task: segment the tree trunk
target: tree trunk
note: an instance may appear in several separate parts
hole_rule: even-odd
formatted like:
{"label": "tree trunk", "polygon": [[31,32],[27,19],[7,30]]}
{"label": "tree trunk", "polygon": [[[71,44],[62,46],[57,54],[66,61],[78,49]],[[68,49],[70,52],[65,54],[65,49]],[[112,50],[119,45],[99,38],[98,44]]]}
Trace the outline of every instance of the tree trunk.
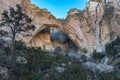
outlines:
{"label": "tree trunk", "polygon": [[11,76],[12,69],[14,62],[13,57],[14,59],[15,51],[15,35],[13,35],[11,43],[11,49],[9,57],[9,61],[8,65],[7,69],[8,67],[7,80],[10,80]]}

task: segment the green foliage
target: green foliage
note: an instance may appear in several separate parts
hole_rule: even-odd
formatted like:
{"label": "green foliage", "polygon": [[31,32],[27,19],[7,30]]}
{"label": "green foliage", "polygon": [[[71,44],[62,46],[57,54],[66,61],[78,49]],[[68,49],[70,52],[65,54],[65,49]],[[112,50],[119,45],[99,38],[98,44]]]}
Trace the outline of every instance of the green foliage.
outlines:
{"label": "green foliage", "polygon": [[105,55],[101,52],[98,52],[94,51],[92,56],[97,62],[98,64]]}
{"label": "green foliage", "polygon": [[56,47],[54,51],[54,54],[56,54],[62,51],[60,47]]}
{"label": "green foliage", "polygon": [[[94,80],[116,80],[118,79],[113,76],[114,74],[114,72],[110,73],[101,73],[97,71],[94,71],[86,70],[77,59],[72,58],[67,55],[63,55],[59,53],[51,56],[51,53],[48,52],[38,47],[26,47],[24,43],[19,41],[20,42],[16,41],[15,50],[16,48],[17,56],[16,54],[16,59],[14,59],[14,63],[11,69],[12,69],[11,75],[11,79],[9,80],[85,80],[89,79]],[[0,62],[1,63],[0,65],[6,66],[8,64],[6,60],[8,59],[7,54],[1,53],[0,58],[1,59]],[[22,61],[24,60],[17,61],[17,59],[18,57],[25,58],[26,62]],[[9,47],[4,47],[8,49],[9,52],[10,46],[7,46]]]}
{"label": "green foliage", "polygon": [[2,79],[4,75],[2,74],[0,74],[0,79]]}
{"label": "green foliage", "polygon": [[114,8],[115,10],[114,6],[107,6],[109,7],[105,8],[103,18],[107,18],[107,20],[111,20],[111,17],[112,19],[114,12]]}
{"label": "green foliage", "polygon": [[8,32],[3,30],[0,30],[0,37],[8,35]]}
{"label": "green foliage", "polygon": [[88,51],[86,48],[83,48],[82,51],[86,54]]}
{"label": "green foliage", "polygon": [[[80,76],[81,74],[82,76],[85,72],[83,68],[81,66],[79,62],[67,56],[63,56],[62,54],[58,54],[54,56],[49,55],[49,53],[48,52],[44,52],[41,50],[37,48],[30,48],[27,50],[28,55],[26,56],[27,62],[26,64],[17,64],[17,67],[18,65],[16,72],[17,70],[16,75],[19,75],[18,78],[19,76],[18,80],[27,80],[25,79],[34,80],[50,80],[48,79],[55,80],[67,80],[65,79],[74,80],[72,79],[77,80],[82,80]],[[57,67],[63,68],[66,70],[62,72],[58,70],[57,70]],[[84,78],[86,77],[84,76],[83,76]]]}
{"label": "green foliage", "polygon": [[116,37],[118,38],[116,39],[110,43],[106,44],[105,48],[108,55],[113,55],[114,56],[119,54],[120,52],[120,37]]}
{"label": "green foliage", "polygon": [[[13,72],[11,72],[12,70],[10,69],[13,69],[15,64],[16,58],[20,50],[20,53],[22,53],[26,50],[25,49],[27,48],[18,46],[16,46],[16,40],[19,36],[16,35],[20,35],[25,36],[29,34],[24,35],[24,32],[29,32],[27,31],[33,30],[34,32],[35,26],[30,23],[32,23],[32,19],[26,14],[24,12],[21,6],[20,5],[16,5],[16,8],[10,7],[8,11],[4,10],[2,14],[1,15],[0,28],[4,30],[0,30],[0,37],[6,37],[10,39],[12,41],[8,44],[10,45],[4,49],[3,52],[3,53],[7,53],[6,57],[7,56],[6,60],[7,58],[7,62],[3,62],[6,64],[8,71],[8,80],[10,79],[10,74]],[[18,41],[17,43],[19,44]],[[15,49],[18,48],[17,50]],[[24,48],[25,48],[24,50],[23,48]],[[7,52],[6,50],[7,48]],[[6,29],[8,30],[5,30]],[[10,46],[12,47],[9,47]]]}
{"label": "green foliage", "polygon": [[[15,60],[17,59],[13,60],[15,61],[13,67],[12,65],[11,80],[68,80],[66,79],[71,80],[85,80],[86,78],[86,72],[84,68],[83,69],[79,61],[70,57],[66,55],[58,54],[60,53],[53,55],[55,56],[51,56],[51,53],[48,52],[38,47],[39,48],[35,47],[37,48],[31,47],[26,47],[24,44],[24,43],[16,41],[15,50],[16,48],[16,54],[17,52],[16,58],[19,56],[19,57],[23,57],[27,60],[26,63],[22,62],[19,62]],[[7,58],[6,56],[3,60],[1,57],[2,61],[6,60]],[[5,61],[6,64],[4,64],[4,61],[3,64],[6,65],[8,63]],[[11,47],[7,46],[9,47],[5,47],[9,49]],[[3,53],[1,56],[3,57]],[[60,69],[60,70],[58,69],[59,67]],[[62,69],[64,70],[61,70]]]}
{"label": "green foliage", "polygon": [[103,72],[95,71],[94,74],[95,76],[96,74],[96,78],[94,75],[94,78],[96,80],[117,80],[115,73],[115,71],[107,72]]}
{"label": "green foliage", "polygon": [[94,52],[92,57],[95,58],[99,58],[100,59],[104,57],[105,55],[101,52]]}
{"label": "green foliage", "polygon": [[[23,8],[19,6],[21,5],[16,5],[16,9],[15,9],[12,7],[10,7],[9,11],[4,10],[2,14],[1,13],[2,18],[1,16],[2,20],[0,23],[0,27],[5,27],[11,31],[3,31],[5,30],[0,31],[1,34],[3,35],[4,32],[6,32],[12,35],[11,37],[15,36],[17,34],[22,34],[20,33],[24,32],[31,30],[34,30],[35,26],[34,28],[34,25],[31,24],[32,20],[33,19],[29,18],[29,16],[24,13],[22,9]],[[10,38],[10,35],[9,36]]]}

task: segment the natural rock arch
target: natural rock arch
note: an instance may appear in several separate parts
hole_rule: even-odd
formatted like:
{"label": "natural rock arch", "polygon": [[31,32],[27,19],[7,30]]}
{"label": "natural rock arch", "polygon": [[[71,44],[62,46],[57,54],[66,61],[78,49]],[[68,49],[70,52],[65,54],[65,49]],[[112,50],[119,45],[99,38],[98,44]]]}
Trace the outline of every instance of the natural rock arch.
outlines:
{"label": "natural rock arch", "polygon": [[[45,28],[56,28],[64,32],[64,33],[66,33],[72,42],[74,42],[77,47],[80,48],[80,47],[77,42],[75,42],[75,40],[73,38],[72,35],[69,34],[71,32],[65,26],[62,26],[58,24],[44,24],[37,29],[32,36],[29,42],[30,46],[38,46],[38,47],[45,47],[42,45],[40,46],[40,45],[38,45],[39,44],[39,41],[38,40],[36,40],[36,37],[43,34],[39,34],[40,31],[42,31],[43,29],[45,29]],[[48,42],[49,45],[47,45],[48,47],[47,49],[49,50],[52,49],[52,47],[50,42]],[[50,37],[50,35],[49,34],[44,34],[43,36],[49,36]],[[39,35],[38,35],[39,34]],[[38,39],[38,38],[37,38]],[[44,40],[45,40],[45,39]],[[42,41],[41,41],[42,42]],[[37,43],[36,42],[37,42]],[[36,44],[35,43],[36,43]],[[44,43],[45,44],[45,43]],[[37,44],[37,45],[36,45]]]}

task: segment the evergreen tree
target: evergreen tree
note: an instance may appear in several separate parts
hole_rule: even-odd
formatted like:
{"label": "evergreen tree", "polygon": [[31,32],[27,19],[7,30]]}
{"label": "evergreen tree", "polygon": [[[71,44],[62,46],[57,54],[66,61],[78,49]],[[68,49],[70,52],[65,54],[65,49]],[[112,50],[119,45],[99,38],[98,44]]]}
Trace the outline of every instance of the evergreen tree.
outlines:
{"label": "evergreen tree", "polygon": [[15,54],[15,43],[17,36],[21,34],[22,36],[24,32],[29,32],[27,31],[33,30],[35,29],[34,25],[31,24],[32,20],[27,14],[25,14],[21,6],[20,5],[16,5],[16,8],[10,7],[8,11],[4,10],[2,14],[1,13],[1,18],[2,18],[0,22],[0,30],[1,28],[0,32],[0,36],[3,37],[9,37],[9,38],[11,41],[10,46],[11,46],[10,50],[9,59],[9,65],[7,65],[8,71],[8,80],[10,80],[11,68],[13,63],[13,59]]}
{"label": "evergreen tree", "polygon": [[117,39],[116,39],[110,43],[106,44],[105,48],[108,55],[113,56],[119,56],[120,54],[120,37],[118,35]]}

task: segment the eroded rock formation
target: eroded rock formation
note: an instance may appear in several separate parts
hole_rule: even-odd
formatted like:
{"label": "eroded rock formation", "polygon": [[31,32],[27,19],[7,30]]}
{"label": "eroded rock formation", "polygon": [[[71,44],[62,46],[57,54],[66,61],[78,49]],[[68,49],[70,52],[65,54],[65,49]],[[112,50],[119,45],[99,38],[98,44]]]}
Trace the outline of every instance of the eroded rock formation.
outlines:
{"label": "eroded rock formation", "polygon": [[[52,43],[50,37],[50,33],[43,33],[39,32],[46,28],[50,28],[52,27],[57,28],[61,30],[66,33],[71,40],[75,43],[80,50],[81,52],[83,49],[87,49],[89,51],[87,52],[92,52],[95,50],[97,50],[99,52],[103,52],[105,48],[105,44],[116,38],[117,35],[120,35],[120,0],[91,0],[87,3],[86,8],[82,11],[81,11],[77,9],[71,9],[68,13],[68,15],[66,19],[64,20],[56,19],[49,11],[45,9],[41,9],[36,6],[35,5],[30,3],[30,0],[8,0],[10,1],[4,0],[0,0],[0,12],[1,14],[3,10],[8,9],[9,9],[10,6],[13,7],[17,4],[20,4],[23,8],[26,13],[33,19],[33,24],[34,24],[36,28],[34,32],[29,32],[29,36],[27,37],[21,37],[22,40],[26,42],[26,44],[30,45],[31,46],[39,46],[43,47],[43,45],[48,49],[53,49]],[[25,32],[24,34],[26,34]]]}

